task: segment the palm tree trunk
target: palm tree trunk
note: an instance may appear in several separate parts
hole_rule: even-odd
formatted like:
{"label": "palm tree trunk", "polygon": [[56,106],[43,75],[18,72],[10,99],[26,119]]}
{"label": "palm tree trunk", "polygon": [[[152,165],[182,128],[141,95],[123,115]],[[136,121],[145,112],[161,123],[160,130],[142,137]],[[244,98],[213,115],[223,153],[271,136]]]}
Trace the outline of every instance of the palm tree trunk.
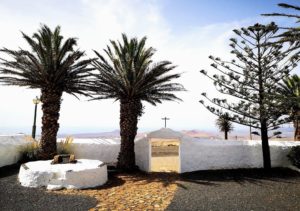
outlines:
{"label": "palm tree trunk", "polygon": [[121,99],[120,102],[120,131],[121,141],[120,152],[118,158],[118,162],[117,167],[125,171],[132,171],[136,169],[135,163],[134,140],[137,133],[137,128],[138,118],[141,112],[141,103],[139,100],[125,99]]}
{"label": "palm tree trunk", "polygon": [[225,140],[229,139],[228,138],[228,131],[224,131]]}
{"label": "palm tree trunk", "polygon": [[59,127],[58,119],[59,119],[60,106],[61,102],[62,92],[56,91],[54,91],[42,90],[41,97],[43,115],[42,118],[42,126],[41,143],[40,159],[52,159],[57,152],[57,148],[56,144],[57,140],[57,134]]}

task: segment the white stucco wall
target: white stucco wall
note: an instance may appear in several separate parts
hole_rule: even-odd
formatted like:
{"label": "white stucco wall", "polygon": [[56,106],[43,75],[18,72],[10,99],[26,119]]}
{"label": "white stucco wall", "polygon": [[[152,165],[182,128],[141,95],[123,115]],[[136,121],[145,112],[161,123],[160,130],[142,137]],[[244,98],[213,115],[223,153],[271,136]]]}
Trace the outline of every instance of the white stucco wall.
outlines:
{"label": "white stucco wall", "polygon": [[[161,129],[161,130],[150,133],[145,137],[140,139],[135,142],[136,163],[142,171],[149,171],[150,148],[149,141],[152,138],[178,138],[180,141],[180,153],[181,173],[200,170],[219,169],[242,168],[258,168],[263,166],[262,151],[260,141],[210,140],[206,139],[199,139],[188,137],[178,132],[173,132],[169,129]],[[117,139],[74,139],[72,149],[77,159],[94,159],[102,161],[106,163],[113,163],[117,162],[117,158],[120,150],[120,141]],[[13,164],[17,162],[20,156],[19,149],[20,145],[26,144],[23,134],[18,136],[0,136],[0,167]],[[273,167],[288,167],[290,164],[286,156],[292,146],[300,145],[300,142],[286,141],[270,141],[271,161]]]}
{"label": "white stucco wall", "polygon": [[[71,149],[77,159],[93,159],[100,160],[106,163],[116,163],[120,149],[120,139],[74,139]],[[149,155],[148,157],[149,151],[149,146],[147,141],[136,140],[135,145],[136,163],[140,168],[141,170],[145,171],[149,171]]]}
{"label": "white stucco wall", "polygon": [[0,167],[15,164],[19,159],[21,154],[20,153],[20,147],[28,142],[24,140],[25,136],[23,135],[0,135]]}
{"label": "white stucco wall", "polygon": [[150,151],[150,145],[148,144],[148,140],[146,137],[135,142],[135,152],[136,164],[142,171],[146,171],[146,172],[150,171],[149,165]]}
{"label": "white stucco wall", "polygon": [[99,160],[106,163],[113,163],[117,162],[117,158],[120,150],[120,141],[117,139],[74,139],[72,144],[72,148],[71,149],[74,154],[76,159],[90,159]]}
{"label": "white stucco wall", "polygon": [[[253,141],[219,140],[201,139],[193,138],[167,128],[163,128],[163,129],[149,133],[146,137],[141,139],[136,142],[136,163],[143,171],[149,171],[149,161],[150,157],[149,150],[151,137],[152,138],[170,139],[178,138],[180,141],[180,173],[202,170],[221,169],[246,168],[258,168],[263,167],[263,163],[261,141]],[[300,145],[300,142],[288,141],[269,141],[271,157],[271,162],[273,167],[289,167],[290,163],[287,158],[287,155],[292,146]]]}
{"label": "white stucco wall", "polygon": [[[187,140],[182,140],[180,149],[181,159],[181,173],[200,170],[219,169],[248,168],[258,168],[263,167],[262,149],[260,141],[230,141],[232,140],[223,141],[199,139],[191,139]],[[292,146],[300,145],[298,142],[286,141],[270,141],[270,150],[272,167],[288,167],[290,164],[286,156]]]}

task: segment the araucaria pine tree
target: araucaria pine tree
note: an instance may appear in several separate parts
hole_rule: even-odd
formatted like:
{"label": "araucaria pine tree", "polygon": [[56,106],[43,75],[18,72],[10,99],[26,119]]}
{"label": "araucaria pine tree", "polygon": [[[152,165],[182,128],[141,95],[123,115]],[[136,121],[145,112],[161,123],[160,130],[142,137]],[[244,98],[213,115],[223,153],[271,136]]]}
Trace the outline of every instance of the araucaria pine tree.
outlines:
{"label": "araucaria pine tree", "polygon": [[221,93],[236,98],[230,103],[228,99],[216,98],[211,98],[204,93],[202,95],[204,99],[199,101],[210,111],[218,116],[222,116],[225,112],[230,111],[230,117],[231,121],[240,124],[253,127],[260,131],[261,141],[262,141],[263,163],[265,169],[271,168],[268,131],[278,129],[278,126],[290,120],[284,116],[285,111],[282,105],[281,97],[278,94],[278,83],[289,74],[292,69],[295,68],[299,59],[297,55],[290,55],[289,46],[284,47],[282,43],[272,42],[274,37],[278,31],[278,27],[273,23],[266,25],[256,24],[247,28],[243,28],[234,31],[238,38],[232,38],[230,46],[234,49],[230,52],[237,58],[231,61],[222,61],[220,58],[211,56],[209,57],[213,62],[211,65],[219,74],[209,74],[204,70],[199,71],[212,80],[218,91]]}

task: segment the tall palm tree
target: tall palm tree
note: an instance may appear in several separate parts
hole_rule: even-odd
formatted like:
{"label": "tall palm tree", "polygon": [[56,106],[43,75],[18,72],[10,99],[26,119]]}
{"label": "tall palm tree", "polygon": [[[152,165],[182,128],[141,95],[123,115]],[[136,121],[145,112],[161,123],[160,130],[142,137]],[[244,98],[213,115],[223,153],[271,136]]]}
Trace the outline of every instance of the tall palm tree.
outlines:
{"label": "tall palm tree", "polygon": [[0,74],[0,83],[7,85],[23,86],[35,89],[40,89],[43,115],[42,118],[42,126],[40,159],[51,159],[56,153],[56,142],[59,125],[58,121],[62,95],[65,92],[77,96],[77,94],[88,95],[89,85],[89,78],[92,68],[86,67],[91,63],[91,59],[85,60],[80,60],[84,54],[84,52],[73,48],[77,45],[76,39],[70,37],[63,42],[63,37],[60,33],[60,28],[58,25],[53,32],[47,25],[42,25],[40,29],[30,37],[23,33],[23,37],[27,42],[32,50],[11,50],[4,48],[0,51],[11,59],[1,59]]}
{"label": "tall palm tree", "polygon": [[[280,27],[283,29],[287,29],[281,34],[277,36],[283,38],[279,41],[284,42],[291,42],[295,44],[295,47],[292,49],[296,49],[299,48],[300,42],[300,30],[299,26],[295,26],[297,27]],[[290,9],[297,12],[298,13],[277,13],[261,14],[264,16],[275,16],[292,18],[296,19],[296,23],[300,23],[300,6],[283,3],[279,3],[278,6],[286,9]]]}
{"label": "tall palm tree", "polygon": [[121,146],[117,164],[118,168],[128,171],[134,170],[135,165],[134,141],[137,131],[138,118],[143,114],[143,107],[142,100],[154,105],[160,103],[164,100],[181,100],[172,93],[184,90],[183,86],[178,83],[171,82],[172,80],[180,77],[180,74],[174,73],[170,73],[175,67],[168,61],[163,61],[153,64],[152,57],[155,51],[152,47],[145,48],[146,36],[140,40],[133,38],[129,40],[125,34],[122,34],[122,42],[110,41],[111,47],[107,46],[105,53],[109,61],[106,60],[101,54],[96,51],[95,52],[100,59],[92,63],[99,73],[95,75],[96,79],[94,84],[95,88],[95,95],[94,99],[114,99],[120,101],[120,126]]}
{"label": "tall palm tree", "polygon": [[[271,13],[269,14],[261,14],[264,16],[281,16],[285,17],[294,18],[298,19],[298,21],[300,20],[300,16],[299,14],[295,14],[279,13]],[[278,6],[284,8],[288,9],[292,9],[300,12],[300,6],[293,5],[284,3],[279,3]]]}
{"label": "tall palm tree", "polygon": [[284,96],[284,100],[287,110],[287,114],[290,115],[291,119],[293,122],[295,130],[294,131],[294,140],[300,140],[300,77],[295,74],[283,80],[283,83],[279,84],[281,94]]}
{"label": "tall palm tree", "polygon": [[219,117],[216,121],[216,124],[220,131],[223,132],[224,132],[224,137],[226,141],[228,138],[228,133],[232,131],[234,127],[233,126],[231,120],[230,122],[230,117],[228,113],[225,113],[220,116]]}

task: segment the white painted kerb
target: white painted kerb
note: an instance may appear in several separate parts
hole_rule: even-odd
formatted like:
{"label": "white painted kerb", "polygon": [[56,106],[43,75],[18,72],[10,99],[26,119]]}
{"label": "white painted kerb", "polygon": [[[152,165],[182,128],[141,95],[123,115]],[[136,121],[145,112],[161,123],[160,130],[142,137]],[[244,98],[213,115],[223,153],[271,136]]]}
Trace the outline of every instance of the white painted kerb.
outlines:
{"label": "white painted kerb", "polygon": [[50,190],[57,189],[65,188],[70,189],[80,189],[94,187],[102,185],[107,182],[107,167],[100,160],[79,159],[76,164],[59,164],[51,165],[52,160],[28,162],[20,167],[19,180],[22,186],[29,187],[45,187]]}

